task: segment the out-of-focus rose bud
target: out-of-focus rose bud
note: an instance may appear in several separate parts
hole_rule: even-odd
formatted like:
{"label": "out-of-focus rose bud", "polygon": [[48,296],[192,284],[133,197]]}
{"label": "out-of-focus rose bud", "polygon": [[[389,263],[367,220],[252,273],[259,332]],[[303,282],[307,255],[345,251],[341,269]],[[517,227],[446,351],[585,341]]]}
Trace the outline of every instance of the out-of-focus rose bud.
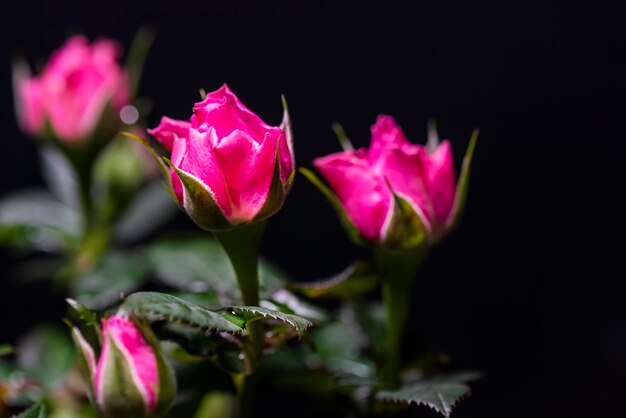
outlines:
{"label": "out-of-focus rose bud", "polygon": [[178,202],[192,219],[202,228],[208,230],[224,230],[265,219],[279,210],[291,185],[294,172],[294,162],[291,131],[286,106],[282,125],[278,127],[268,125],[241,103],[228,86],[224,85],[217,90],[206,95],[205,100],[195,104],[190,121],[181,121],[163,117],[159,126],[148,131],[171,153],[170,173],[172,189]]}
{"label": "out-of-focus rose bud", "polygon": [[175,375],[164,358],[156,340],[148,327],[138,327],[131,319],[124,316],[116,315],[102,321],[102,345],[98,358],[94,348],[86,340],[77,328],[73,328],[73,336],[79,351],[82,355],[93,401],[104,416],[112,418],[134,418],[158,416],[167,410],[171,404],[176,390]]}
{"label": "out-of-focus rose bud", "polygon": [[371,130],[372,139],[369,149],[348,150],[315,159],[314,165],[330,185],[350,221],[365,241],[387,244],[394,246],[415,246],[427,239],[431,242],[439,240],[454,222],[459,210],[463,193],[458,192],[450,142],[446,141],[434,144],[432,148],[410,143],[392,117],[380,115]]}
{"label": "out-of-focus rose bud", "polygon": [[94,135],[98,127],[111,137],[119,128],[119,110],[129,102],[128,78],[126,73],[118,63],[120,49],[116,43],[110,40],[98,40],[90,45],[84,36],[74,36],[52,54],[41,74],[31,77],[26,66],[16,66],[14,73],[14,84],[18,119],[23,130],[30,134],[41,136],[49,135],[65,143],[77,143],[85,141]]}

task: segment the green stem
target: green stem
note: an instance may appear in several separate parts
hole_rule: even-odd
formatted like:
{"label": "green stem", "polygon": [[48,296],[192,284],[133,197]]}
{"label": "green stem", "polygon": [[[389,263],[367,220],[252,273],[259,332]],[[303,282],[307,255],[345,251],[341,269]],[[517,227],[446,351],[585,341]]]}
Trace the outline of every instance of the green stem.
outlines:
{"label": "green stem", "polygon": [[411,284],[425,257],[427,251],[422,247],[413,251],[393,251],[382,248],[374,249],[375,257],[379,273],[381,277],[383,302],[385,307],[387,324],[386,355],[383,371],[383,378],[390,387],[396,388],[401,385],[400,373],[402,362],[402,350],[404,333],[408,319],[411,296]]}
{"label": "green stem", "polygon": [[[225,231],[216,232],[215,235],[228,255],[236,275],[241,292],[243,304],[247,306],[259,306],[258,253],[259,245],[267,222],[263,221]],[[248,339],[245,350],[251,369],[255,367],[261,359],[264,342],[264,333],[261,321],[251,321],[246,324]]]}
{"label": "green stem", "polygon": [[238,405],[237,418],[250,418],[254,416],[254,393],[256,388],[257,378],[256,374],[238,374],[232,376],[237,390]]}
{"label": "green stem", "polygon": [[[259,306],[258,253],[259,246],[264,230],[266,221],[252,224],[225,231],[215,232],[216,237],[228,255],[236,275],[241,292],[243,304],[247,306]],[[253,414],[253,403],[254,387],[256,379],[255,369],[263,356],[264,336],[262,321],[250,321],[246,323],[247,336],[243,348],[247,373],[233,376],[238,395],[239,407],[238,418],[250,418]]]}

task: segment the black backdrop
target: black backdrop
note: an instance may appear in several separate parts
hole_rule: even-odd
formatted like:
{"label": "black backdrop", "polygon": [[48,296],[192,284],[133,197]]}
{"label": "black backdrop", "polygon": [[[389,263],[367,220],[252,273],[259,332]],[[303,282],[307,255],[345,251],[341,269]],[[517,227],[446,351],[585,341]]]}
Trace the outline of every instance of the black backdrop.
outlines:
{"label": "black backdrop", "polygon": [[[486,379],[475,385],[474,395],[457,409],[455,417],[624,416],[622,401],[626,378],[626,312],[622,290],[623,172],[626,104],[626,32],[620,11],[560,2],[444,1],[384,2],[208,1],[17,2],[4,0],[0,6],[0,156],[0,180],[2,193],[41,182],[34,144],[18,132],[14,120],[10,82],[10,59],[18,54],[42,60],[72,32],[111,37],[128,44],[141,23],[152,23],[159,33],[148,60],[141,91],[153,99],[152,125],[163,115],[186,119],[201,87],[211,91],[226,81],[247,105],[271,124],[280,122],[280,93],[287,96],[295,130],[298,163],[309,167],[313,158],[340,149],[330,129],[331,121],[340,120],[356,145],[367,145],[370,126],[381,111],[395,116],[411,139],[424,142],[428,118],[436,118],[443,137],[452,139],[457,168],[473,127],[481,127],[466,215],[460,228],[433,252],[413,293],[412,329],[448,352],[458,368],[485,370]],[[271,220],[262,252],[301,280],[317,279],[345,267],[359,251],[348,242],[328,205],[304,179],[299,177],[283,211]],[[11,254],[3,250],[0,311],[2,339],[10,341],[40,317],[61,315],[62,307],[49,306],[52,299],[42,287],[22,288],[10,283]],[[35,289],[33,314],[23,313],[19,300]],[[171,227],[194,229],[189,221],[181,217]],[[278,416],[306,415],[293,409]],[[417,410],[415,416],[430,416],[428,412]]]}

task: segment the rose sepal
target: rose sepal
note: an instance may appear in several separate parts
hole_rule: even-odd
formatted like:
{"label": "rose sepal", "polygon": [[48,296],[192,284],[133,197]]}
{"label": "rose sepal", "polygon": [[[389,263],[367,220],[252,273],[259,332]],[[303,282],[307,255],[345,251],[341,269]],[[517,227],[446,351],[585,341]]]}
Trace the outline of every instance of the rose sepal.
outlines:
{"label": "rose sepal", "polygon": [[229,222],[217,202],[213,192],[200,180],[193,175],[177,167],[168,158],[163,158],[166,163],[172,168],[180,180],[184,189],[182,206],[177,200],[179,205],[196,224],[201,228],[208,231],[219,231],[231,229],[235,226]]}
{"label": "rose sepal", "polygon": [[446,225],[446,230],[451,230],[458,226],[464,210],[468,193],[471,167],[474,153],[479,133],[479,129],[474,129],[471,136],[466,152],[464,156],[462,166],[457,183],[455,198],[452,211]]}

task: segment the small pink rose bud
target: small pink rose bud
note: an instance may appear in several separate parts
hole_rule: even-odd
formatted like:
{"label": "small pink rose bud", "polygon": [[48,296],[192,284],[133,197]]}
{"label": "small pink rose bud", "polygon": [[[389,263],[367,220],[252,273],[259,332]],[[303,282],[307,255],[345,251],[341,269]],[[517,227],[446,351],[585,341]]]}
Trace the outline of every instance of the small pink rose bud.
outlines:
{"label": "small pink rose bud", "polygon": [[205,100],[195,104],[190,121],[181,121],[163,117],[159,126],[148,131],[171,153],[171,179],[172,189],[179,203],[193,220],[201,227],[208,230],[226,230],[238,225],[262,220],[279,210],[290,187],[294,171],[294,162],[288,116],[285,108],[283,123],[278,127],[268,125],[246,107],[227,86],[223,86],[217,90],[207,94]]}
{"label": "small pink rose bud", "polygon": [[407,203],[417,216],[430,241],[436,241],[444,234],[453,222],[456,212],[457,186],[450,143],[446,140],[437,145],[434,150],[410,143],[391,116],[380,115],[371,129],[372,140],[369,149],[348,150],[315,159],[314,164],[333,190],[351,222],[365,241],[387,243],[396,238],[399,229],[412,227],[416,225],[399,225],[398,206],[401,200]]}
{"label": "small pink rose bud", "polygon": [[117,62],[120,52],[118,45],[110,40],[99,40],[91,44],[83,36],[74,36],[52,54],[41,74],[31,77],[26,66],[18,66],[14,72],[16,107],[19,122],[23,130],[30,134],[42,136],[49,125],[52,136],[61,141],[69,143],[84,141],[90,137],[101,123],[106,109],[110,106],[108,118],[104,124],[117,125],[108,129],[115,134],[119,121],[118,112],[129,101],[129,93],[127,75]]}
{"label": "small pink rose bud", "polygon": [[77,328],[73,329],[74,338],[83,357],[94,401],[98,408],[104,416],[114,418],[135,418],[156,416],[169,408],[175,392],[175,379],[173,373],[165,361],[156,341],[152,338],[146,338],[147,329],[141,331],[133,321],[126,317],[117,315],[102,320],[102,346],[98,360],[93,349],[87,342]]}

